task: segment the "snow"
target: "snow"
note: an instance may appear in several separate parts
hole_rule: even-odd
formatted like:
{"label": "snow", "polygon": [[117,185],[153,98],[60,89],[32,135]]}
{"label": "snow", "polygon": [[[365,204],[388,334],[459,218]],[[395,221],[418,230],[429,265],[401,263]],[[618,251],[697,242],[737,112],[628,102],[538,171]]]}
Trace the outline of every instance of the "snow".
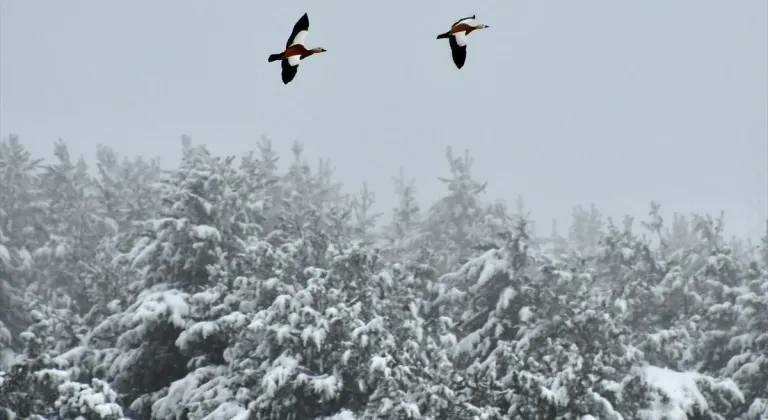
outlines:
{"label": "snow", "polygon": [[312,326],[308,326],[302,331],[301,336],[304,345],[306,346],[310,338],[316,347],[317,347],[318,351],[322,349],[322,346],[327,336],[325,329],[319,328]]}
{"label": "snow", "polygon": [[221,241],[221,234],[217,228],[211,226],[205,225],[198,225],[193,227],[192,232],[192,236],[197,239],[208,240]]}
{"label": "snow", "polygon": [[327,401],[336,397],[343,386],[343,383],[335,375],[325,375],[313,376],[302,373],[296,376],[296,383],[300,385],[308,385],[312,392],[319,397],[320,400]]}
{"label": "snow", "polygon": [[530,308],[528,306],[524,306],[519,310],[518,315],[519,318],[522,323],[528,323],[532,319],[534,315]]}
{"label": "snow", "polygon": [[[156,250],[159,246],[159,241],[155,241],[148,245],[145,245],[141,242],[137,243],[133,251],[132,249],[131,254],[135,255],[132,259],[132,267],[136,268],[141,267],[147,264],[152,258]],[[142,238],[143,241],[149,241],[149,238]]]}
{"label": "snow", "polygon": [[236,420],[238,419],[247,420],[249,414],[247,409],[235,402],[228,402],[218,406],[214,411],[201,419],[202,420]]}
{"label": "snow", "polygon": [[63,367],[73,365],[82,358],[84,354],[88,351],[87,347],[83,346],[78,346],[66,351],[57,357],[53,359],[56,364]]}
{"label": "snow", "polygon": [[351,411],[347,410],[343,410],[340,412],[332,416],[324,417],[319,417],[314,420],[357,420],[357,417]]}
{"label": "snow", "polygon": [[482,338],[479,331],[473,331],[465,336],[463,339],[461,339],[453,349],[456,354],[464,353],[468,353],[475,348]]}
{"label": "snow", "polygon": [[383,373],[388,378],[390,374],[390,370],[387,365],[389,360],[385,357],[379,356],[374,356],[371,360],[370,368],[370,372],[374,372],[378,371]]}
{"label": "snow", "polygon": [[[643,377],[650,386],[660,391],[661,395],[656,395],[651,408],[642,410],[639,414],[643,420],[687,420],[689,414],[693,414],[693,407],[697,405],[704,409],[708,407],[707,401],[700,391],[696,381],[699,374],[692,372],[679,372],[654,366],[646,366],[643,371]],[[670,401],[662,402],[662,395],[666,396]]]}
{"label": "snow", "polygon": [[[500,419],[499,401],[513,406],[521,419],[545,416],[534,412],[546,398],[562,414],[583,420],[635,418],[676,420],[690,417],[694,406],[708,410],[703,417],[756,420],[768,414],[766,394],[759,388],[768,359],[764,351],[766,267],[763,260],[725,252],[718,239],[699,235],[681,251],[653,245],[645,236],[591,219],[569,232],[575,243],[557,240],[545,245],[561,256],[556,262],[536,250],[543,237],[520,238],[514,225],[524,212],[510,213],[475,196],[479,186],[469,175],[469,162],[449,158],[453,175],[445,197],[410,223],[392,218],[398,233],[361,229],[363,214],[345,212],[351,198],[329,183],[330,167],[312,171],[297,155],[287,174],[278,174],[267,159],[254,157],[239,168],[191,145],[184,152],[182,168],[158,177],[119,180],[120,167],[108,169],[114,183],[89,183],[104,190],[78,191],[90,199],[69,204],[64,185],[47,185],[40,197],[13,196],[19,187],[0,188],[0,272],[11,262],[23,265],[0,284],[3,322],[0,333],[0,364],[28,364],[42,397],[26,394],[51,417],[112,420],[122,416],[118,400],[133,412],[165,420],[181,417],[211,420],[296,417],[299,405],[304,417],[323,420],[447,418]],[[5,203],[19,203],[13,214],[29,208],[20,228]],[[661,367],[698,368],[704,373],[679,372]],[[171,356],[178,365],[158,372]],[[27,184],[36,188],[51,181],[40,179]],[[356,408],[329,417],[343,406]],[[109,382],[91,381],[93,374]]]}
{"label": "snow", "polygon": [[188,294],[175,290],[168,290],[149,295],[144,299],[140,301],[135,311],[133,318],[134,322],[144,323],[157,321],[163,316],[167,316],[170,321],[176,326],[180,328],[184,328],[187,322],[185,318],[189,315],[190,308],[186,301]]}
{"label": "snow", "polygon": [[116,299],[111,301],[106,305],[106,308],[109,312],[113,314],[118,313],[121,309],[121,304],[119,300]]}
{"label": "snow", "polygon": [[41,322],[47,318],[42,312],[32,309],[34,310],[30,311],[30,315],[33,321],[36,322]]}
{"label": "snow", "polygon": [[633,258],[635,254],[634,250],[624,247],[621,250],[622,256],[625,261],[629,261]]}
{"label": "snow", "polygon": [[23,262],[25,266],[29,266],[32,263],[33,259],[32,255],[29,252],[26,248],[22,247],[21,249],[18,249],[18,254],[20,258]]}
{"label": "snow", "polygon": [[235,329],[240,329],[244,327],[248,324],[248,317],[244,314],[240,312],[236,311],[222,317],[217,322],[228,328]]}
{"label": "snow", "polygon": [[[0,374],[7,369],[13,364],[16,359],[17,355],[14,351],[9,348],[0,348]],[[2,380],[0,377],[0,384],[2,384]]]}
{"label": "snow", "polygon": [[506,259],[497,257],[498,250],[491,250],[486,252],[481,258],[483,259],[483,268],[475,284],[470,290],[475,290],[481,287],[491,280],[495,276],[502,273],[506,273],[509,267],[509,264]]}
{"label": "snow", "polygon": [[63,242],[62,242],[57,245],[57,246],[55,250],[55,256],[58,258],[65,258],[69,254],[70,250],[67,244]]}
{"label": "snow", "polygon": [[217,333],[220,331],[220,327],[215,322],[209,321],[201,321],[190,326],[180,334],[175,343],[182,351],[186,351],[190,347],[190,343],[196,340],[204,339]]}
{"label": "snow", "polygon": [[60,369],[43,369],[35,373],[39,378],[49,378],[55,380],[53,381],[62,382],[68,380],[70,375],[68,371]]}
{"label": "snow", "polygon": [[268,328],[275,332],[276,338],[277,343],[281,345],[285,343],[290,340],[293,335],[294,329],[287,325],[272,325]]}
{"label": "snow", "polygon": [[508,308],[511,302],[517,295],[517,293],[514,288],[510,287],[506,287],[502,292],[497,303],[496,310],[498,313],[502,312]]}
{"label": "snow", "polygon": [[753,418],[763,420],[768,420],[768,400],[764,400],[758,397],[750,406],[747,413],[748,418]]}
{"label": "snow", "polygon": [[623,313],[628,311],[628,304],[626,300],[624,299],[619,298],[614,301],[614,307]]}
{"label": "snow", "polygon": [[1,320],[0,322],[0,343],[3,347],[7,346],[11,343],[12,337],[10,331],[6,328],[5,327]]}
{"label": "snow", "polygon": [[266,394],[270,396],[274,396],[278,389],[287,384],[289,380],[299,367],[299,363],[297,359],[291,356],[284,354],[282,354],[273,362],[271,368],[267,371],[262,380],[262,386]]}
{"label": "snow", "polygon": [[10,265],[11,258],[10,253],[6,247],[4,245],[0,244],[0,262],[1,262],[7,265]]}

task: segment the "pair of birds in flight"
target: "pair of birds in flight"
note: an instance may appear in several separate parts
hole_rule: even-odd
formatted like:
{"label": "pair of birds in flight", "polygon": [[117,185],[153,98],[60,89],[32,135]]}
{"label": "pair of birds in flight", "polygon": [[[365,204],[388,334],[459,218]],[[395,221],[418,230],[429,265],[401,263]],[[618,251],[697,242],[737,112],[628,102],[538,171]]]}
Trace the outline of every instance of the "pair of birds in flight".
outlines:
{"label": "pair of birds in flight", "polygon": [[[309,49],[304,45],[309,29],[309,19],[306,12],[295,24],[283,52],[269,55],[268,62],[281,61],[282,70],[281,74],[283,83],[287,84],[295,78],[301,60],[318,53],[327,52],[323,47],[317,47]],[[447,32],[438,35],[436,39],[448,39],[454,63],[460,70],[464,65],[466,58],[467,35],[476,30],[488,28],[486,24],[475,24],[475,15],[457,20]]]}

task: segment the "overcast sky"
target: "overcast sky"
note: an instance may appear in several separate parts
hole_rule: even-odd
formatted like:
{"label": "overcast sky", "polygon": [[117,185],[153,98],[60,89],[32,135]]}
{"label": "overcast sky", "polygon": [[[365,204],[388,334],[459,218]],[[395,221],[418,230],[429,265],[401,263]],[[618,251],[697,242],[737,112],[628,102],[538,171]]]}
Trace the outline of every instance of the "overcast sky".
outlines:
{"label": "overcast sky", "polygon": [[[0,136],[16,133],[34,154],[51,157],[55,140],[62,137],[74,152],[92,160],[97,143],[107,144],[122,154],[160,155],[166,167],[178,162],[182,132],[220,154],[240,154],[254,148],[261,134],[274,140],[286,162],[291,141],[303,141],[309,158],[329,157],[349,190],[367,179],[385,211],[392,207],[392,179],[404,165],[407,177],[413,177],[424,203],[444,193],[436,177],[448,174],[444,147],[472,151],[477,179],[489,181],[488,196],[513,201],[520,193],[545,231],[555,216],[565,224],[574,205],[591,202],[619,219],[625,212],[644,218],[652,198],[668,212],[725,212],[730,234],[760,236],[768,211],[768,3],[764,0],[649,0],[632,2],[609,0],[418,1],[356,2],[337,0],[276,2],[245,0],[22,1],[0,0]],[[307,11],[311,22],[308,44],[329,50],[302,63],[295,81],[286,86],[280,80],[280,63],[267,63],[268,54],[281,51],[295,21]],[[448,42],[434,38],[458,18],[474,14],[491,28],[469,36],[467,65],[459,71],[452,64]]]}

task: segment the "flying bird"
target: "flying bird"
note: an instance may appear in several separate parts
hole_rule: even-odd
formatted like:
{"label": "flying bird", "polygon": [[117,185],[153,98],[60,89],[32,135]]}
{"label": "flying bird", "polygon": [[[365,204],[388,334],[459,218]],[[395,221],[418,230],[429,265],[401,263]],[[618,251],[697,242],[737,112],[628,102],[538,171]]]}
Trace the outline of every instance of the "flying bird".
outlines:
{"label": "flying bird", "polygon": [[437,39],[448,39],[451,50],[454,63],[460,69],[465,65],[466,57],[467,35],[476,30],[484,29],[489,27],[488,25],[475,23],[476,15],[470,17],[462,18],[453,24],[450,30],[437,36]]}
{"label": "flying bird", "polygon": [[300,61],[312,55],[327,51],[323,48],[319,47],[308,49],[304,45],[307,37],[309,26],[309,22],[308,15],[305,13],[296,23],[286,44],[286,48],[283,52],[269,55],[268,62],[281,61],[282,72],[281,73],[283,83],[287,84],[295,78]]}

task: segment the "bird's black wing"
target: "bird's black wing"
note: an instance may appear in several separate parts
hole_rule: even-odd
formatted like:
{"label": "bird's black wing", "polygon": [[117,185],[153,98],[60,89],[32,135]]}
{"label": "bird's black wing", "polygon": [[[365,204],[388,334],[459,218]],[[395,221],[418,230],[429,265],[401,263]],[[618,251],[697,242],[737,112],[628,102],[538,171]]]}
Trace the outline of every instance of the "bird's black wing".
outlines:
{"label": "bird's black wing", "polygon": [[465,63],[466,59],[466,46],[459,46],[456,40],[456,36],[449,36],[449,43],[451,50],[453,60],[457,68],[461,69]]}
{"label": "bird's black wing", "polygon": [[472,16],[462,18],[458,20],[451,25],[452,27],[458,24],[462,21],[469,19],[476,19],[476,15],[472,15]]}
{"label": "bird's black wing", "polygon": [[286,44],[286,49],[291,45],[298,34],[302,31],[308,31],[309,27],[309,22],[308,15],[306,12],[296,23],[293,28],[292,32]]}
{"label": "bird's black wing", "polygon": [[294,66],[289,64],[288,60],[285,59],[281,61],[281,65],[282,69],[281,74],[282,80],[285,85],[292,81],[295,77],[298,69],[298,65]]}

